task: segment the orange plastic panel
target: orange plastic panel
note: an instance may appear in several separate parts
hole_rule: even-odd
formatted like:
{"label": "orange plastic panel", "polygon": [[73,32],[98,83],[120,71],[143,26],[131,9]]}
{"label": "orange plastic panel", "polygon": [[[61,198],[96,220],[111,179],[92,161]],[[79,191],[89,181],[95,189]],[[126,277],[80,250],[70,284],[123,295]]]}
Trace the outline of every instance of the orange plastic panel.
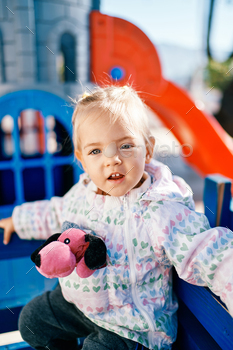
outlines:
{"label": "orange plastic panel", "polygon": [[122,19],[104,15],[97,11],[93,11],[90,15],[91,49],[91,79],[100,83],[106,80],[106,73],[109,74],[112,67],[117,66],[122,66],[125,71],[125,78],[120,81],[123,85],[127,82],[130,75],[132,75],[132,79],[135,83],[136,89],[140,88],[144,91],[154,94],[162,89],[164,82],[161,72],[161,67],[159,58],[153,44],[143,32],[133,24]]}
{"label": "orange plastic panel", "polygon": [[[142,31],[133,24],[122,19],[104,15],[97,11],[93,11],[90,16],[91,54],[91,75],[92,81],[101,84],[106,81],[106,73],[109,75],[112,68],[118,65],[124,69],[125,75],[119,82],[123,85],[127,82],[130,76],[137,91],[143,91],[142,96],[147,104],[160,118],[163,122],[173,133],[181,144],[190,144],[193,148],[193,153],[184,159],[201,174],[205,175],[213,173],[219,173],[233,179],[233,144],[232,140],[219,124],[214,117],[206,114],[196,108],[193,102],[186,92],[172,83],[165,80],[162,76],[160,61],[154,45]],[[186,151],[190,152],[189,147]]]}

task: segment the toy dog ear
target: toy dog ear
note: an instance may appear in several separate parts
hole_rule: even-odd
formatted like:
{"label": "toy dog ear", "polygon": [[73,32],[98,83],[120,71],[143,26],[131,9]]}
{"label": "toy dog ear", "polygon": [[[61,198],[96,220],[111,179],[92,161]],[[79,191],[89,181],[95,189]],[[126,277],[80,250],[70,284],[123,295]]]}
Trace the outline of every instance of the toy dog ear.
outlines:
{"label": "toy dog ear", "polygon": [[103,266],[106,262],[106,254],[107,252],[105,244],[103,240],[98,237],[88,234],[86,235],[85,236],[85,241],[90,243],[89,244],[89,245],[85,252],[84,256],[84,260],[86,265],[89,269],[94,270],[99,268]]}
{"label": "toy dog ear", "polygon": [[36,257],[38,254],[40,250],[53,241],[57,241],[57,240],[61,234],[59,233],[57,233],[51,236],[39,247],[31,254],[31,259],[35,264],[36,262]]}

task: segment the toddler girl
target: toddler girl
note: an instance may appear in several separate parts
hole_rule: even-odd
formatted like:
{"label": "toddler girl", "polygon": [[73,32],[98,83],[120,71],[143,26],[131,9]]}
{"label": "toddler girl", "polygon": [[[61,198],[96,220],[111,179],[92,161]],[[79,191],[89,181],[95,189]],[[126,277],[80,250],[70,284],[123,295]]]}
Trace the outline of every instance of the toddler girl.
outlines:
{"label": "toddler girl", "polygon": [[190,188],[183,179],[172,175],[166,166],[152,159],[154,144],[154,140],[148,128],[145,105],[132,88],[128,86],[123,87],[110,86],[96,89],[91,95],[85,94],[77,103],[73,116],[73,134],[75,155],[82,165],[85,172],[64,197],[24,204],[15,208],[12,217],[1,221],[0,226],[5,228],[5,243],[7,243],[13,230],[23,239],[46,239],[54,233],[61,232],[62,223],[68,221],[76,224],[82,229],[92,230],[105,241],[107,249],[107,266],[95,271],[93,275],[82,280],[75,271],[67,277],[59,279],[59,285],[54,291],[46,293],[32,300],[22,311],[19,322],[19,328],[23,338],[35,349],[77,349],[76,337],[86,337],[82,349],[153,349],[170,349],[176,338],[177,326],[176,311],[178,307],[177,302],[172,292],[172,266],[174,266],[181,278],[195,285],[207,286],[225,302],[231,314],[233,314],[233,275],[232,271],[233,255],[233,233],[227,228],[210,228],[207,218],[202,214],[195,212]]}

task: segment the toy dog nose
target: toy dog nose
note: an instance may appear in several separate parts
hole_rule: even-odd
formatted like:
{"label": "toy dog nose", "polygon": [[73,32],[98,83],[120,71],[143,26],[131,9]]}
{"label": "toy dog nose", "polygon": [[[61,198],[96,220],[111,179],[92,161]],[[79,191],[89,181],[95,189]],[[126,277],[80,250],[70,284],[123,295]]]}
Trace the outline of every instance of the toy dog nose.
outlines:
{"label": "toy dog nose", "polygon": [[37,254],[35,258],[35,261],[34,262],[37,267],[40,267],[41,265],[41,258],[40,254]]}

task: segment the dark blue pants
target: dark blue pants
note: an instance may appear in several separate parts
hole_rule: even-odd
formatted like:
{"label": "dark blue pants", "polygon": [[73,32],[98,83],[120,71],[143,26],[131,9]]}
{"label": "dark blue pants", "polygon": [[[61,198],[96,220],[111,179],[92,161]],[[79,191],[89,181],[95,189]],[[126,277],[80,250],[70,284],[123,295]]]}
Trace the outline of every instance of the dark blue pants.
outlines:
{"label": "dark blue pants", "polygon": [[86,337],[83,344],[82,350],[129,350],[144,349],[138,344],[128,339],[123,338],[116,334],[99,327],[92,322],[80,311],[71,303],[67,302],[62,295],[60,285],[58,285],[54,291],[44,293],[44,294],[35,298],[22,309],[19,320],[19,329],[22,337],[33,349],[43,350],[47,349],[52,350],[78,350],[77,338]]}

